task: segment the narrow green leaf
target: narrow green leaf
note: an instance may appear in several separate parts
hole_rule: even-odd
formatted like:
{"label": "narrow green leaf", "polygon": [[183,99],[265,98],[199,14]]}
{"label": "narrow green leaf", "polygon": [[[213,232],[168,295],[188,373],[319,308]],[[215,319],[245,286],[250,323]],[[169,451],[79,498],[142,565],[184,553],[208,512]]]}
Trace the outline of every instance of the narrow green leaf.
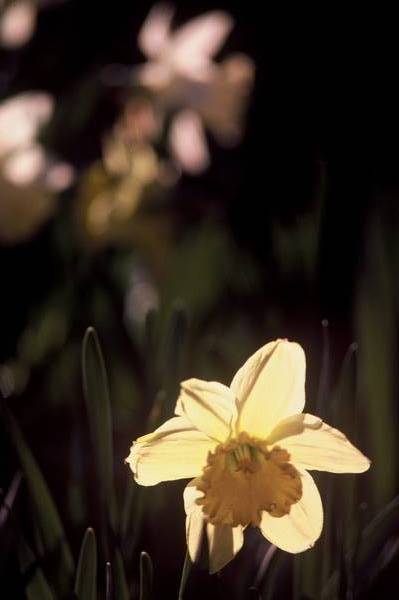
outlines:
{"label": "narrow green leaf", "polygon": [[327,319],[322,319],[322,349],[321,366],[320,370],[318,392],[317,397],[316,414],[325,419],[328,404],[330,388],[330,370],[331,372],[330,363],[330,347],[329,324]]}
{"label": "narrow green leaf", "polygon": [[151,399],[154,397],[159,385],[160,374],[159,371],[159,365],[157,364],[158,334],[157,328],[158,326],[158,316],[157,311],[151,310],[146,315],[143,340],[143,349],[144,367],[146,374],[147,397]]}
{"label": "narrow green leaf", "polygon": [[106,564],[106,583],[105,600],[112,600],[113,593],[112,576],[112,572],[111,565],[108,561]]}
{"label": "narrow green leaf", "polygon": [[[263,580],[260,591],[263,600],[273,600],[278,597],[277,594],[278,582],[282,574],[287,567],[288,555],[282,551],[278,551],[273,554],[267,570],[267,576]],[[296,555],[294,559],[298,558]]]}
{"label": "narrow green leaf", "polygon": [[[292,600],[299,600],[300,596],[301,582],[301,555],[294,555],[292,561]],[[269,592],[266,598],[270,600],[272,597]]]}
{"label": "narrow green leaf", "polygon": [[79,600],[96,600],[97,594],[97,547],[95,534],[93,528],[88,528],[85,533],[82,543],[80,551],[74,590],[76,595]]}
{"label": "narrow green leaf", "polygon": [[[339,567],[339,562],[343,553],[347,554],[349,571],[352,564],[351,558],[355,547],[354,541],[358,527],[355,511],[355,477],[348,476],[339,480],[328,474],[320,474],[319,480],[324,509],[324,521],[322,538],[319,543],[322,549],[321,562],[320,566],[321,578],[320,585],[323,590],[332,572]],[[357,345],[352,343],[348,349],[343,360],[337,382],[328,402],[328,409],[324,415],[327,421],[336,427],[345,431],[352,441],[356,441],[355,420],[357,399],[356,378],[356,364],[355,360]],[[343,548],[337,545],[337,528],[338,522],[343,534],[342,539]]]}
{"label": "narrow green leaf", "polygon": [[20,536],[18,547],[18,555],[20,567],[22,575],[26,582],[25,589],[26,596],[28,600],[55,600],[51,588],[39,566],[37,559],[31,549],[22,537]]}
{"label": "narrow green leaf", "polygon": [[370,566],[370,568],[365,571],[365,576],[360,582],[359,589],[368,589],[382,576],[384,571],[399,557],[399,541],[394,535],[385,543],[380,553],[375,557]]}
{"label": "narrow green leaf", "polygon": [[178,600],[184,600],[184,594],[187,583],[191,569],[192,569],[192,562],[189,555],[188,550],[186,553],[184,562],[181,576],[179,589]]}
{"label": "narrow green leaf", "polygon": [[[160,405],[160,419],[161,421],[170,414],[170,408],[169,403],[174,404],[179,392],[180,383],[183,377],[184,366],[184,362],[186,354],[186,342],[188,326],[188,320],[186,312],[182,305],[175,304],[166,326],[166,331],[164,341],[164,350],[162,354],[162,387],[166,397],[162,400],[163,406]],[[157,403],[160,404],[160,394],[158,393]]]}
{"label": "narrow green leaf", "polygon": [[139,486],[135,494],[135,500],[132,504],[132,511],[130,514],[131,530],[128,538],[125,538],[125,544],[124,548],[126,556],[131,557],[137,549],[137,546],[142,528],[144,515],[148,496],[148,490],[144,487]]}
{"label": "narrow green leaf", "polygon": [[129,590],[125,573],[123,561],[122,556],[118,548],[115,551],[115,565],[114,588],[115,600],[130,600]]}
{"label": "narrow green leaf", "polygon": [[9,410],[3,405],[3,413],[9,435],[17,454],[26,480],[36,517],[35,523],[39,530],[44,550],[53,563],[57,581],[57,585],[61,594],[67,592],[74,570],[74,563],[61,520],[47,485],[35,459],[24,438],[23,434]]}
{"label": "narrow green leaf", "polygon": [[313,548],[301,554],[297,558],[295,555],[294,560],[298,558],[298,563],[300,560],[300,598],[306,597],[313,598],[318,598],[318,590],[320,583],[320,559],[318,553],[318,548]]}
{"label": "narrow green leaf", "polygon": [[83,341],[82,350],[82,366],[83,388],[87,411],[90,431],[96,463],[97,474],[99,481],[102,507],[105,512],[105,505],[109,506],[109,515],[111,524],[115,531],[116,523],[116,505],[113,484],[113,446],[111,413],[108,380],[103,355],[97,333],[93,327],[89,327],[86,331]]}
{"label": "narrow green leaf", "polygon": [[16,497],[18,493],[22,478],[22,474],[19,470],[15,475],[11,483],[7,493],[1,503],[0,510],[0,531],[4,527],[8,520],[10,514],[12,510]]}
{"label": "narrow green leaf", "polygon": [[367,563],[373,552],[377,552],[393,532],[397,531],[399,524],[399,495],[398,495],[382,509],[363,530],[360,540],[357,558],[357,563],[359,567]]}
{"label": "narrow green leaf", "polygon": [[153,567],[152,562],[150,557],[147,553],[143,551],[140,555],[140,591],[139,600],[151,600],[153,591]]}
{"label": "narrow green leaf", "polygon": [[323,498],[324,513],[323,534],[320,543],[321,549],[320,553],[321,555],[320,560],[321,586],[327,580],[332,570],[333,552],[334,547],[333,540],[333,533],[335,525],[333,501],[334,497],[334,483],[331,477],[324,481],[323,490],[324,491]]}
{"label": "narrow green leaf", "polygon": [[275,554],[278,548],[273,544],[269,544],[266,548],[267,548],[264,553],[263,557],[259,564],[253,586],[252,587],[257,590],[261,589],[263,581],[267,576],[268,570]]}
{"label": "narrow green leaf", "polygon": [[247,596],[248,600],[262,600],[259,592],[256,588],[252,587],[248,589],[248,594]]}
{"label": "narrow green leaf", "polygon": [[370,454],[373,465],[369,475],[373,481],[372,498],[375,508],[379,508],[391,499],[397,491],[398,449],[396,432],[392,425],[392,417],[396,414],[397,402],[395,391],[397,377],[395,361],[397,346],[396,334],[397,330],[397,318],[394,303],[394,283],[388,259],[383,230],[377,214],[373,217],[366,239],[368,244],[365,254],[365,267],[358,293],[356,315],[357,339],[359,346],[359,381],[362,406],[367,410],[368,432],[370,439]]}
{"label": "narrow green leaf", "polygon": [[129,471],[127,478],[126,485],[124,493],[124,498],[120,521],[120,535],[122,540],[125,540],[128,534],[129,526],[131,525],[132,517],[133,510],[137,500],[138,492],[138,487],[135,483]]}
{"label": "narrow green leaf", "polygon": [[[184,356],[184,350],[188,326],[188,320],[187,313],[184,307],[181,303],[175,303],[172,308],[171,314],[167,322],[167,328],[165,340],[165,364],[166,372],[163,372],[167,382],[168,378],[176,379],[180,379],[181,372]],[[169,371],[170,367],[172,372]]]}
{"label": "narrow green leaf", "polygon": [[[380,511],[364,529],[359,540],[359,545],[356,551],[355,555],[357,579],[364,585],[364,573],[366,572],[369,577],[371,575],[381,550],[391,534],[396,531],[399,524],[399,494]],[[340,579],[340,572],[335,570],[323,588],[322,599],[329,600],[337,596]],[[346,561],[352,557],[345,556]]]}

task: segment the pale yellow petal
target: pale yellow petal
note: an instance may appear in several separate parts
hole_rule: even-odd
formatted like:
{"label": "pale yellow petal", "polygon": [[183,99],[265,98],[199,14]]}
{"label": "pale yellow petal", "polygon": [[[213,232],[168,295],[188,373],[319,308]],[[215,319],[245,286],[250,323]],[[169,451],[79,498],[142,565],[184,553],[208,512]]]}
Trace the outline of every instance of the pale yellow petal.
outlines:
{"label": "pale yellow petal", "polygon": [[290,461],[300,468],[311,470],[329,471],[335,473],[360,473],[365,471],[370,467],[370,462],[346,437],[342,432],[329,426],[320,419],[310,414],[304,414],[291,417],[281,422],[270,435],[268,440],[271,444],[275,444],[287,450],[290,455]]}
{"label": "pale yellow petal", "polygon": [[193,479],[185,488],[183,494],[184,506],[186,514],[186,532],[187,548],[192,562],[196,562],[200,559],[201,548],[204,536],[205,520],[200,506],[196,504],[196,500],[202,496],[202,493],[196,487],[196,479]]}
{"label": "pale yellow petal", "polygon": [[155,485],[159,482],[193,477],[199,475],[206,463],[208,454],[215,448],[215,443],[208,437],[194,428],[190,421],[183,417],[174,417],[166,422],[154,432],[140,438],[132,445],[129,456],[126,460],[133,472],[136,482],[145,486]]}
{"label": "pale yellow petal", "polygon": [[184,502],[186,514],[186,525],[187,545],[190,557],[193,562],[197,561],[200,555],[202,543],[206,543],[209,555],[209,572],[212,574],[218,572],[231,561],[241,548],[244,540],[243,535],[243,528],[240,526],[232,528],[226,525],[213,525],[206,521],[201,506],[197,505],[195,501],[203,495],[196,487],[196,481],[194,478],[186,487],[184,493]]}
{"label": "pale yellow petal", "polygon": [[224,442],[230,435],[232,426],[236,418],[236,412],[235,397],[229,387],[217,382],[211,382],[195,379],[191,379],[181,383],[181,391],[176,406],[175,412],[179,415],[185,416],[198,430],[202,431],[211,438],[219,442]]}
{"label": "pale yellow petal", "polygon": [[304,351],[299,344],[282,340],[278,340],[267,344],[250,357],[244,365],[236,374],[231,384],[231,388],[237,398],[239,414],[237,425],[238,431],[245,431],[257,438],[266,438],[278,422],[288,416],[302,412],[305,402],[305,372],[306,368]]}
{"label": "pale yellow petal", "polygon": [[260,528],[264,536],[273,544],[285,551],[293,553],[298,553],[311,548],[319,537],[321,533],[323,525],[323,509],[321,499],[317,488],[311,476],[305,471],[301,472],[302,488],[302,496],[300,500],[291,506],[289,514],[281,517],[274,517],[266,512],[263,513],[261,521]]}

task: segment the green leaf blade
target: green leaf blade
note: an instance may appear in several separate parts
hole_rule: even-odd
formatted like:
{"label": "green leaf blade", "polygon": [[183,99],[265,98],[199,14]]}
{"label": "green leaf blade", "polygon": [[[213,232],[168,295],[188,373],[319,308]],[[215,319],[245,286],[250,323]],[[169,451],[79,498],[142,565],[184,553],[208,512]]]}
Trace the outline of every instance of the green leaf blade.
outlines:
{"label": "green leaf blade", "polygon": [[150,557],[147,552],[142,551],[140,557],[140,591],[139,600],[152,600],[153,584],[153,567],[152,562]]}
{"label": "green leaf blade", "polygon": [[83,341],[82,350],[82,366],[83,388],[92,442],[100,488],[101,500],[104,511],[106,502],[109,508],[111,525],[116,529],[116,505],[113,484],[113,452],[112,423],[108,380],[102,351],[98,336],[94,328],[90,326],[86,331]]}
{"label": "green leaf blade", "polygon": [[23,471],[36,516],[36,522],[46,554],[51,557],[55,565],[54,569],[58,587],[61,594],[67,592],[74,570],[74,561],[68,544],[66,540],[65,532],[59,515],[47,484],[35,459],[15,419],[5,406],[3,406],[3,413],[9,435],[19,459],[20,464]]}
{"label": "green leaf blade", "polygon": [[93,528],[88,528],[85,533],[81,546],[77,570],[74,590],[76,595],[79,600],[96,600],[97,596],[97,547],[95,534]]}

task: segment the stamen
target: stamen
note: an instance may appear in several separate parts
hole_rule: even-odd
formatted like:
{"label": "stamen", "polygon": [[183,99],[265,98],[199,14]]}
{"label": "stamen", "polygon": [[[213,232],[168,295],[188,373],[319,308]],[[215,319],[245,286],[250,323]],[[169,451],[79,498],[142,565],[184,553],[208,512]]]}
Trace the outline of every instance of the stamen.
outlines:
{"label": "stamen", "polygon": [[204,496],[196,501],[201,505],[210,522],[214,524],[243,525],[259,525],[262,511],[266,511],[276,518],[289,513],[292,505],[300,500],[302,493],[302,486],[300,476],[296,469],[288,462],[290,457],[286,450],[276,447],[269,450],[264,442],[253,438],[242,432],[237,438],[219,446],[210,454],[200,482],[197,486],[199,490],[204,492]]}

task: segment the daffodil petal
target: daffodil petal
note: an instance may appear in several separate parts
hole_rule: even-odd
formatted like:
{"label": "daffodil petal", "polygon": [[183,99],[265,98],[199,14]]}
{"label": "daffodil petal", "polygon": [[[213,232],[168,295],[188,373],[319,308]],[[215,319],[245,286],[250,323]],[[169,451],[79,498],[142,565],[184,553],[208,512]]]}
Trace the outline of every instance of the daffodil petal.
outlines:
{"label": "daffodil petal", "polygon": [[204,381],[196,379],[190,379],[182,383],[180,395],[177,401],[175,412],[179,415],[185,416],[193,425],[197,429],[203,432],[211,438],[219,442],[223,442],[230,436],[232,424],[235,420],[236,414],[235,396],[229,388],[221,383]]}
{"label": "daffodil petal", "polygon": [[192,562],[196,562],[200,556],[202,543],[205,530],[205,519],[202,512],[202,508],[196,504],[196,500],[202,496],[202,492],[196,488],[196,479],[192,479],[185,488],[183,494],[184,506],[186,514],[186,538],[188,551]]}
{"label": "daffodil petal", "polygon": [[194,478],[186,487],[184,491],[184,502],[186,514],[186,527],[187,545],[190,557],[193,562],[197,561],[200,555],[202,543],[205,535],[209,554],[209,572],[212,574],[218,572],[231,561],[241,548],[244,540],[243,535],[243,527],[239,526],[235,527],[231,527],[227,525],[213,525],[205,520],[201,506],[196,504],[196,500],[203,495],[196,487],[196,481]]}
{"label": "daffodil petal", "polygon": [[293,553],[298,553],[311,548],[319,537],[321,533],[323,525],[323,509],[320,495],[311,475],[305,471],[301,472],[302,488],[302,496],[300,500],[291,506],[289,514],[279,517],[274,517],[265,511],[262,515],[260,526],[263,535],[273,544],[285,551]]}
{"label": "daffodil petal", "polygon": [[166,422],[154,432],[139,438],[131,447],[129,456],[126,460],[133,472],[136,482],[145,486],[155,485],[159,482],[193,477],[200,474],[203,467],[206,463],[208,453],[214,449],[215,443],[207,436],[194,428],[190,421],[183,417],[174,417]]}
{"label": "daffodil petal", "polygon": [[317,417],[309,414],[302,414],[286,419],[280,423],[270,435],[268,442],[279,445],[288,451],[290,455],[290,461],[302,469],[326,471],[336,473],[360,473],[365,471],[370,467],[370,462],[346,437],[342,432],[330,426]]}
{"label": "daffodil petal", "polygon": [[239,414],[237,425],[238,431],[245,431],[255,437],[266,438],[278,422],[288,416],[302,412],[305,402],[305,372],[306,368],[304,351],[299,344],[282,340],[278,340],[267,344],[250,357],[240,370],[235,375],[231,384],[231,388],[237,398]]}

